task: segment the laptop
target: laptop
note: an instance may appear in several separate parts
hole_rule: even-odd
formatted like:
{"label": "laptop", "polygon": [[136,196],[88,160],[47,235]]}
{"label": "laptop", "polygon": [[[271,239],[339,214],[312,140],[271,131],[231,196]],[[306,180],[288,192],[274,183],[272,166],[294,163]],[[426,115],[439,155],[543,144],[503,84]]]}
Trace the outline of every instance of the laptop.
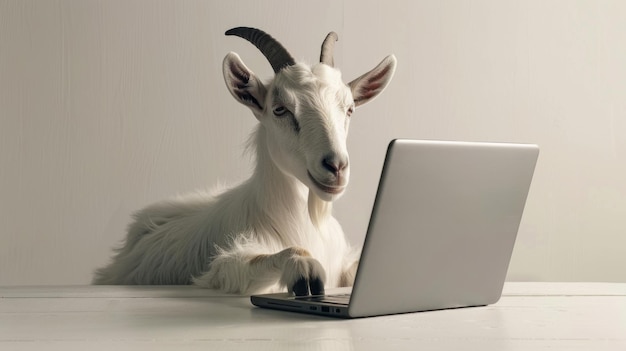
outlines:
{"label": "laptop", "polygon": [[389,144],[353,288],[327,289],[325,295],[297,297],[287,293],[266,294],[251,296],[251,303],[260,307],[338,317],[351,318],[489,305],[500,299],[515,241],[539,152],[538,146],[529,144],[432,141],[397,139]]}

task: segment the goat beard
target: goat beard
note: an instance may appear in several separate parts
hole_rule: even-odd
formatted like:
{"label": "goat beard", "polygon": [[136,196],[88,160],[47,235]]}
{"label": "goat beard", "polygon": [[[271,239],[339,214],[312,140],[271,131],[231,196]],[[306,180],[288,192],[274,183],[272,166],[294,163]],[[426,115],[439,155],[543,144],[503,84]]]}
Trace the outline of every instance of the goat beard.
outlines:
{"label": "goat beard", "polygon": [[327,220],[330,216],[332,211],[332,201],[325,201],[318,197],[314,192],[309,190],[308,201],[308,208],[309,216],[311,220],[315,227],[319,228],[323,222]]}

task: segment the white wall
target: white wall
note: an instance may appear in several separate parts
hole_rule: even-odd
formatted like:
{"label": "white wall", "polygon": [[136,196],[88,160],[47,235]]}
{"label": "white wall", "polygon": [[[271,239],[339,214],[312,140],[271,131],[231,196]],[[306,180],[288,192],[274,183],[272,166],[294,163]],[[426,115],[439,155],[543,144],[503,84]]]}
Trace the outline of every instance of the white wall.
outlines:
{"label": "white wall", "polygon": [[303,2],[283,1],[74,1],[0,0],[0,285],[89,283],[92,270],[107,261],[111,248],[122,239],[131,212],[151,202],[183,192],[241,179],[249,174],[250,162],[242,153],[242,146],[255,121],[250,112],[234,101],[226,91],[221,76],[221,60],[228,51],[236,51],[259,76],[270,77],[271,67],[248,42],[223,35],[224,30],[238,25],[257,26],[276,36],[298,58],[316,61],[321,41],[330,29],[340,33],[335,60],[348,80],[370,69],[389,53],[396,53],[399,63],[395,79],[381,98],[356,111],[349,140],[353,176],[349,192],[336,205],[336,214],[353,242],[362,242],[387,141],[394,137],[535,142],[542,150],[509,273],[509,280],[626,281],[626,65],[626,1],[360,1],[356,0]]}

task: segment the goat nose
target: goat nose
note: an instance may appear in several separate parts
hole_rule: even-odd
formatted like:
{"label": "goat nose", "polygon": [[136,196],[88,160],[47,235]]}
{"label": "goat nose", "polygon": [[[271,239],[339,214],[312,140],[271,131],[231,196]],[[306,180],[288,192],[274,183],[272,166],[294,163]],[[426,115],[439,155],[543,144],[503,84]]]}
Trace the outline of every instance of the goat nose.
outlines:
{"label": "goat nose", "polygon": [[337,176],[348,166],[348,162],[347,160],[343,160],[337,157],[333,156],[326,156],[322,161],[322,165],[324,168],[332,173]]}

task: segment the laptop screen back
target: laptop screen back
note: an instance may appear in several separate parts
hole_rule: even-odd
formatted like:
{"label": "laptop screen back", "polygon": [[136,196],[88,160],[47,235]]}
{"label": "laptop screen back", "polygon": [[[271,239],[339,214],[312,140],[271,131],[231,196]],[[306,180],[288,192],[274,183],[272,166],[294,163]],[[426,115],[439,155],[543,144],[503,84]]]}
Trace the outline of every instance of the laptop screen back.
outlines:
{"label": "laptop screen back", "polygon": [[389,147],[348,311],[353,317],[414,311],[494,304],[500,297],[538,154],[537,145],[394,140]]}

